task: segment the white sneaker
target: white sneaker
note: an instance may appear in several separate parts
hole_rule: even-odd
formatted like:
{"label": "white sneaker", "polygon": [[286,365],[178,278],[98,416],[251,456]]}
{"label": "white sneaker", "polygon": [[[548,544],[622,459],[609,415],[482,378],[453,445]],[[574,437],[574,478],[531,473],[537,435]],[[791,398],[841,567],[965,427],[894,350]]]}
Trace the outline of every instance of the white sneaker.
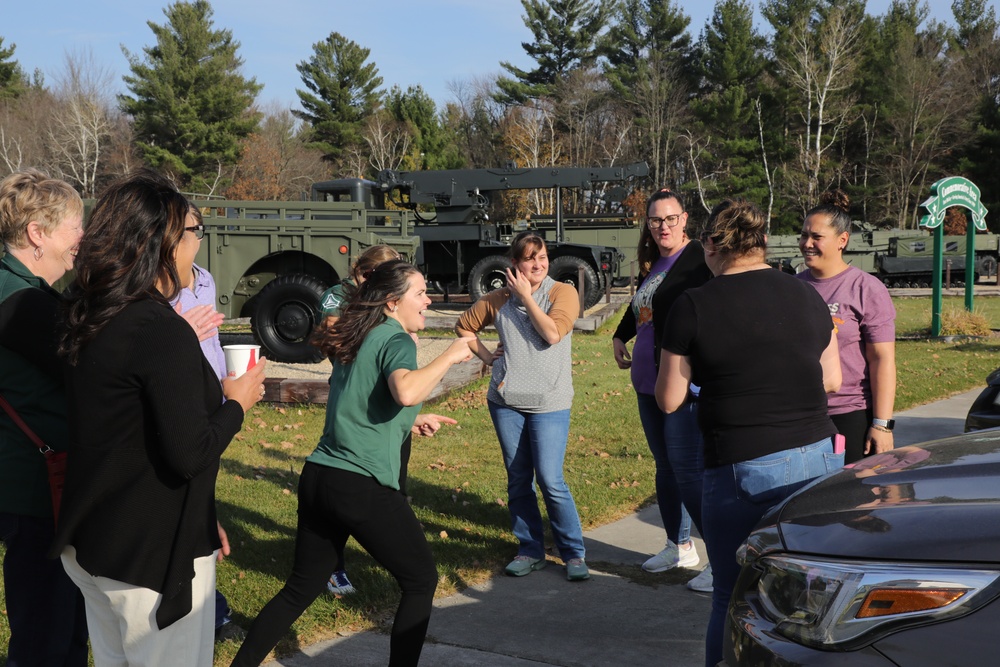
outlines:
{"label": "white sneaker", "polygon": [[692,543],[688,543],[687,547],[679,547],[668,539],[666,546],[662,551],[648,559],[642,566],[643,570],[653,573],[663,572],[676,567],[692,567],[700,563],[700,558]]}
{"label": "white sneaker", "polygon": [[689,541],[686,547],[680,546],[678,550],[679,554],[678,561],[678,566],[684,568],[692,568],[696,566],[700,563],[700,557],[697,551],[694,547],[693,542]]}
{"label": "white sneaker", "polygon": [[687,588],[693,591],[699,592],[710,593],[713,591],[713,575],[710,563],[705,569],[687,583]]}

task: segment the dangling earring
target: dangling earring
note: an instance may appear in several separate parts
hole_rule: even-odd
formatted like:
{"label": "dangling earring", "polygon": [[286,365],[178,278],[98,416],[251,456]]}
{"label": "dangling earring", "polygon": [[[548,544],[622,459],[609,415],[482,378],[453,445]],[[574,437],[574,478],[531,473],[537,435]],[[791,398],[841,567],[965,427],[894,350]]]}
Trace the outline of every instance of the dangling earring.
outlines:
{"label": "dangling earring", "polygon": [[44,253],[43,249],[39,246],[35,246],[33,253],[33,258],[34,256],[35,261],[40,261]]}
{"label": "dangling earring", "polygon": [[394,305],[391,309],[391,312],[395,313],[398,309],[398,305]]}

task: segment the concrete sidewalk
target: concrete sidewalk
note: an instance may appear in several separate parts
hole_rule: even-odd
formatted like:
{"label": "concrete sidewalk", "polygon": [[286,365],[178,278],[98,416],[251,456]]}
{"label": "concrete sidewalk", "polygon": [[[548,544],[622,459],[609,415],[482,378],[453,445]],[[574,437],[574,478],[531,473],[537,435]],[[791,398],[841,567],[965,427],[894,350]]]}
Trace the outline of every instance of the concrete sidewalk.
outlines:
{"label": "concrete sidewalk", "polygon": [[[630,580],[618,565],[639,570],[640,562],[663,547],[664,534],[655,505],[623,519],[584,533],[592,578],[586,582],[566,582],[563,569],[552,565],[525,578],[499,577],[455,595],[437,600],[421,662],[431,667],[603,667],[608,665],[694,667],[702,666],[704,633],[710,610],[710,595],[690,592],[683,584],[695,571],[674,571],[662,574],[662,583],[651,585]],[[269,663],[267,667],[376,667],[388,663],[389,638],[381,632],[362,632],[313,645],[295,656]],[[897,414],[895,445],[902,446],[962,433],[966,411],[980,391],[976,390]],[[705,563],[703,542],[694,540]]]}

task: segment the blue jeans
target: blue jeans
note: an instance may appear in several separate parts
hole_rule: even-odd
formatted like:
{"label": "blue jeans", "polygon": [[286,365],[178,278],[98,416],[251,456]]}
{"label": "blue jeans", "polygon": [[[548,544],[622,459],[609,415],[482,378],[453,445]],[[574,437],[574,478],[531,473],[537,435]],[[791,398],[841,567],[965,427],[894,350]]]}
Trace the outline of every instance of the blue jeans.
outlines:
{"label": "blue jeans", "polygon": [[843,454],[834,454],[832,439],[828,437],[807,446],[785,450],[755,459],[705,470],[702,512],[706,531],[704,536],[709,559],[713,569],[712,609],[706,637],[706,666],[714,667],[722,658],[723,635],[728,604],[740,570],[736,557],[737,550],[766,512],[814,478],[843,467]]}
{"label": "blue jeans", "polygon": [[668,538],[676,544],[687,543],[690,538],[690,529],[692,520],[700,535],[704,536],[701,524],[703,457],[703,443],[697,419],[697,403],[687,402],[678,410],[668,415],[660,410],[653,395],[637,393],[638,410],[642,427],[656,466],[655,487],[660,514]]}
{"label": "blue jeans", "polygon": [[574,500],[563,476],[563,465],[570,423],[570,410],[542,413],[526,413],[488,401],[488,405],[502,451],[508,478],[508,506],[511,516],[512,530],[519,543],[518,555],[544,559],[544,529],[535,489],[536,479],[543,496],[556,545],[564,561],[585,556],[581,525]]}
{"label": "blue jeans", "polygon": [[83,596],[64,570],[60,559],[49,559],[46,553],[54,538],[54,520],[0,512],[0,536],[6,547],[3,568],[7,618],[11,632],[6,663],[7,667],[26,667],[38,665],[53,665],[86,667],[88,660],[88,634]]}

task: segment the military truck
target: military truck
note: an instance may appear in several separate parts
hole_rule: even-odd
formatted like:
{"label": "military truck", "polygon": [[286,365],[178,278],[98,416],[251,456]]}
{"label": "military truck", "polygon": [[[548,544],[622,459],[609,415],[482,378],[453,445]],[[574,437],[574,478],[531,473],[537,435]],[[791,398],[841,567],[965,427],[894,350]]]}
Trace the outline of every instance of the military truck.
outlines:
{"label": "military truck", "polygon": [[308,340],[319,320],[319,302],[324,291],[349,275],[350,264],[365,248],[375,244],[388,244],[412,261],[419,246],[419,238],[412,234],[413,220],[409,211],[372,209],[361,202],[266,202],[194,199],[193,203],[201,210],[207,230],[195,261],[211,272],[217,284],[217,309],[227,318],[249,317],[253,333],[269,359],[282,362],[303,363],[319,361],[324,357]]}
{"label": "military truck", "polygon": [[[844,253],[846,262],[876,276],[888,287],[928,287],[932,284],[934,240],[926,230],[875,230],[856,224]],[[768,263],[793,274],[804,269],[804,261],[799,250],[797,235],[777,235],[768,238]],[[975,282],[982,277],[996,277],[1000,244],[1000,236],[988,233],[976,234]],[[946,264],[950,261],[952,285],[964,286],[966,236],[944,236],[943,254]]]}
{"label": "military truck", "polygon": [[[571,188],[593,193],[601,183],[620,183],[647,176],[648,168],[644,162],[617,167],[597,168],[519,168],[512,164],[503,168],[397,172],[390,170],[382,171],[374,181],[359,179],[340,179],[313,184],[311,198],[315,201],[360,203],[369,208],[382,209],[389,200],[394,206],[411,211],[415,218],[414,233],[422,239],[416,255],[416,262],[432,285],[436,286],[445,294],[467,292],[473,300],[506,284],[505,271],[511,265],[506,255],[511,237],[518,230],[513,222],[489,220],[489,207],[498,193],[511,190],[553,188],[555,196],[555,213],[550,230],[542,230],[547,240],[551,277],[581,288],[587,308],[597,303],[608,283],[619,276],[623,254],[617,245],[602,242],[598,235],[580,226],[568,227],[564,224],[561,199],[562,189]],[[622,186],[615,186],[603,193],[603,201],[622,199],[628,190]]]}

